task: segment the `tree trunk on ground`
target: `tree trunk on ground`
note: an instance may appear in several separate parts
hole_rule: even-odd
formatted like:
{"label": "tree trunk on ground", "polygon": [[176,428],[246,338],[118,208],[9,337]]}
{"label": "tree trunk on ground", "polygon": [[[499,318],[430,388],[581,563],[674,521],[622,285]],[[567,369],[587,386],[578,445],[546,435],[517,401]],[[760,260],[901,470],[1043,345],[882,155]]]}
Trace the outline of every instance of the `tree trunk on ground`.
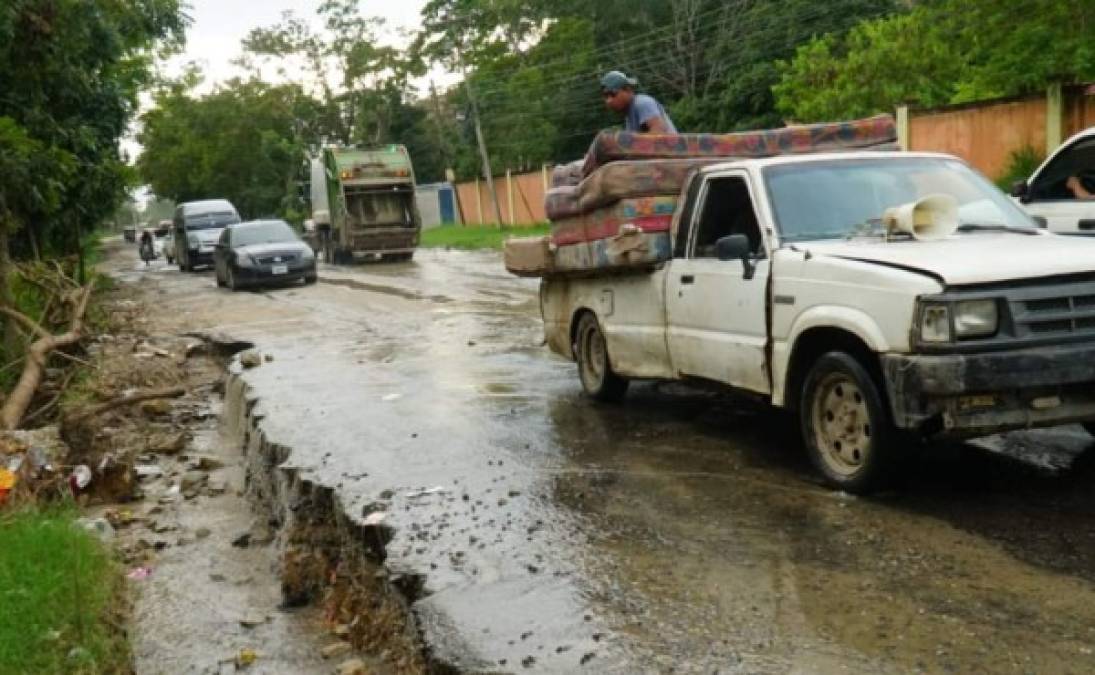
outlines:
{"label": "tree trunk on ground", "polygon": [[0,306],[0,312],[7,317],[7,326],[14,330],[16,322],[20,324],[30,333],[38,337],[27,350],[27,359],[19,380],[0,410],[0,428],[12,430],[17,428],[30,405],[42,380],[50,353],[56,349],[66,347],[77,343],[83,338],[83,323],[93,287],[89,284],[78,291],[69,301],[72,307],[72,314],[69,331],[59,335],[52,335],[31,319],[20,313],[9,305]]}

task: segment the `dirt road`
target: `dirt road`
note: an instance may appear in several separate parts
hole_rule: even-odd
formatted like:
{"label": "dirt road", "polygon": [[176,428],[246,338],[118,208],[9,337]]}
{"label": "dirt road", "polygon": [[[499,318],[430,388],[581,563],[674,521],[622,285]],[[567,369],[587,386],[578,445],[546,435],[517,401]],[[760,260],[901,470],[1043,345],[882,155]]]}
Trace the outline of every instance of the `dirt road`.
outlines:
{"label": "dirt road", "polygon": [[1083,454],[1093,443],[1079,428],[1014,435],[985,443],[931,447],[893,494],[857,500],[818,486],[787,419],[728,397],[672,386],[640,385],[621,407],[595,407],[580,395],[574,368],[542,348],[535,283],[508,277],[494,254],[421,251],[413,263],[321,269],[321,282],[313,287],[237,293],[215,288],[211,273],[185,274],[159,263],[142,270],[134,250],[115,248],[109,263],[123,282],[141,286],[159,304],[156,319],[165,332],[216,329],[255,343],[274,360],[246,373],[268,439],[290,449],[289,463],[314,482],[334,488],[344,509],[355,518],[382,507],[396,533],[387,546],[387,568],[423,578],[425,587],[413,607],[434,658],[462,669],[528,672],[1082,672],[1095,670],[1095,453]]}

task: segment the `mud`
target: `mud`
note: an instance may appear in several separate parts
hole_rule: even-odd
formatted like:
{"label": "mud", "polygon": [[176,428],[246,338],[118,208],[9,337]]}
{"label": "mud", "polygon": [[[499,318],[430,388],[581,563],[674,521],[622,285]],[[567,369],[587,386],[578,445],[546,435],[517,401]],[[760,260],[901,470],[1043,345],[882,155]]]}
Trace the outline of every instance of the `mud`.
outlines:
{"label": "mud", "polygon": [[[168,270],[119,270],[120,277],[170,301],[173,312],[157,321],[162,330],[216,330],[255,343],[275,360],[235,375],[248,400],[250,431],[267,451],[248,453],[252,485],[279,517],[280,541],[295,541],[322,570],[350,559],[338,541],[359,541],[362,561],[345,563],[387,576],[381,590],[410,609],[429,667],[506,672],[1083,672],[1095,669],[1095,498],[1090,438],[1077,427],[926,448],[893,493],[860,500],[819,487],[786,417],[730,397],[671,385],[636,385],[623,406],[593,406],[579,394],[573,365],[549,356],[541,345],[535,284],[506,276],[493,255],[421,251],[415,263],[321,269],[334,284],[237,294],[215,289],[211,277]],[[322,505],[299,508],[336,528],[316,542],[293,534],[290,516],[299,494]],[[377,512],[386,513],[379,539],[360,534]],[[301,574],[305,596],[323,598],[314,574]]]}

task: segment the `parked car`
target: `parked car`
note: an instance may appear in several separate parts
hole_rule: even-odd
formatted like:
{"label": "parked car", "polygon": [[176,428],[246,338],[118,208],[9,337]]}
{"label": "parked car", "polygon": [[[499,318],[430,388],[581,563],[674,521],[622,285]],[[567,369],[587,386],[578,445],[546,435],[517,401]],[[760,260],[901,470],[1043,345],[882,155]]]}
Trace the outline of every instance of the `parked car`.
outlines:
{"label": "parked car", "polygon": [[670,258],[646,272],[586,278],[544,277],[540,305],[550,349],[577,362],[581,386],[594,399],[620,399],[631,379],[699,380],[724,384],[796,413],[805,445],[816,467],[831,485],[850,492],[867,492],[883,484],[911,453],[904,439],[970,438],[1012,430],[1081,423],[1095,435],[1095,323],[1092,319],[1094,239],[1059,236],[1040,228],[998,189],[955,157],[925,153],[849,152],[733,161],[701,168],[683,189],[673,227]]}
{"label": "parked car", "polygon": [[1070,138],[1041,165],[1028,180],[1022,181],[1013,186],[1012,195],[1028,213],[1051,231],[1063,234],[1080,234],[1095,235],[1095,127],[1091,127]]}
{"label": "parked car", "polygon": [[123,227],[123,239],[125,242],[136,243],[136,234],[137,228],[131,225]]}
{"label": "parked car", "polygon": [[214,247],[224,228],[240,222],[240,217],[236,209],[229,201],[221,199],[180,203],[176,208],[173,223],[175,246],[174,256],[178,259],[180,271],[193,271],[197,266],[214,265]]}
{"label": "parked car", "polygon": [[259,220],[233,225],[224,229],[215,247],[214,263],[217,286],[227,286],[234,290],[244,286],[287,282],[303,280],[307,285],[317,281],[316,257],[313,251],[284,220]]}

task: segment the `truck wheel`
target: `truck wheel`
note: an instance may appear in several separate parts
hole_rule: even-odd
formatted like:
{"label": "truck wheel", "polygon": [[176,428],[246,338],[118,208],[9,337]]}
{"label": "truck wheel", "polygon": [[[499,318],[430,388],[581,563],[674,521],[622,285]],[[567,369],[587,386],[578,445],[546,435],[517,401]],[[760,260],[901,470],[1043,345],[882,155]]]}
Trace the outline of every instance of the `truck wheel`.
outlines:
{"label": "truck wheel", "polygon": [[864,494],[882,487],[892,475],[900,455],[902,442],[894,427],[875,381],[859,361],[847,353],[834,351],[825,354],[817,360],[806,379],[799,408],[802,434],[812,462],[831,486],[851,493]]}
{"label": "truck wheel", "polygon": [[1086,432],[1091,435],[1095,437],[1095,422],[1086,422],[1081,424]]}
{"label": "truck wheel", "polygon": [[612,402],[621,400],[626,392],[629,382],[612,371],[605,339],[595,316],[587,313],[583,315],[579,322],[575,350],[580,379],[585,393],[596,400]]}
{"label": "truck wheel", "polygon": [[232,291],[237,291],[239,287],[236,278],[235,274],[231,265],[226,265],[226,284],[228,288]]}

